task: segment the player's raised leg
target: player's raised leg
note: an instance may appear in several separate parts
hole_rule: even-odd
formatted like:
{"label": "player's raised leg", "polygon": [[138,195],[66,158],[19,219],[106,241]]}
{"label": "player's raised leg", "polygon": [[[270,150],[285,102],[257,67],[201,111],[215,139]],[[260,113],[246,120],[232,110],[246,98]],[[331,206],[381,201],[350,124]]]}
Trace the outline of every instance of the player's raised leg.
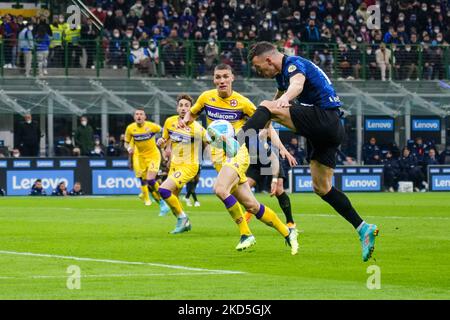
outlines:
{"label": "player's raised leg", "polygon": [[322,164],[315,160],[311,160],[310,166],[314,192],[320,196],[324,201],[328,203],[343,217],[352,224],[359,234],[362,245],[362,253],[363,261],[367,261],[371,256],[374,249],[375,238],[378,233],[377,225],[368,224],[364,221],[362,219],[353,207],[350,201],[346,195],[334,187],[332,185],[333,169]]}
{"label": "player's raised leg", "polygon": [[284,237],[287,242],[291,247],[291,251],[292,255],[298,254],[298,248],[297,231],[294,229],[289,229],[279,218],[273,210],[269,208],[258,202],[254,195],[251,191],[249,184],[246,182],[239,185],[233,194],[240,203],[245,207],[247,211],[255,215],[257,219],[258,219],[267,225],[274,228]]}
{"label": "player's raised leg", "polygon": [[236,248],[238,250],[243,250],[255,244],[256,241],[249,228],[247,222],[244,218],[242,209],[236,198],[231,193],[232,188],[238,184],[240,179],[236,171],[229,167],[225,166],[220,171],[214,185],[214,191],[216,195],[224,204],[229,213],[239,229],[241,236],[240,242]]}
{"label": "player's raised leg", "polygon": [[[154,167],[149,170],[147,175],[148,187],[149,190],[154,199],[159,203],[160,207],[160,216],[163,216],[167,214],[170,210],[166,203],[162,198],[158,190],[159,190],[160,184],[156,181],[157,171]],[[157,166],[158,170],[159,170],[159,165]]]}
{"label": "player's raised leg", "polygon": [[175,181],[169,177],[163,183],[159,188],[159,193],[169,206],[173,213],[177,219],[177,223],[175,229],[170,233],[175,234],[182,233],[191,230],[191,224],[188,217],[185,213],[177,195],[178,188]]}

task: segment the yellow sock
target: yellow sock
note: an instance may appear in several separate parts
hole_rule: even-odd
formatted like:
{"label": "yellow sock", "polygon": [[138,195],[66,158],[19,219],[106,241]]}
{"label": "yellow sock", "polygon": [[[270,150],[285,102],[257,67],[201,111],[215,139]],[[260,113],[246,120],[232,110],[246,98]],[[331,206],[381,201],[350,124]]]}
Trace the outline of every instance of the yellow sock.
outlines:
{"label": "yellow sock", "polygon": [[177,196],[176,196],[172,194],[167,198],[165,200],[167,204],[168,204],[172,211],[176,216],[178,216],[183,213],[183,209],[181,204]]}
{"label": "yellow sock", "polygon": [[256,215],[256,217],[267,225],[272,227],[276,229],[283,237],[287,237],[289,234],[289,230],[287,226],[281,221],[273,210],[261,204],[260,210],[259,211]]}
{"label": "yellow sock", "polygon": [[231,195],[223,201],[226,207],[232,218],[238,226],[241,235],[250,235],[252,234],[247,223],[246,219],[244,218],[242,209],[240,205],[234,196]]}
{"label": "yellow sock", "polygon": [[141,186],[141,191],[143,195],[143,199],[145,202],[150,201],[149,195],[149,191],[147,186],[145,185],[143,186]]}
{"label": "yellow sock", "polygon": [[161,199],[161,197],[158,191],[157,191],[159,188],[159,183],[155,181],[150,180],[149,183],[148,187],[151,194],[155,200],[159,203]]}

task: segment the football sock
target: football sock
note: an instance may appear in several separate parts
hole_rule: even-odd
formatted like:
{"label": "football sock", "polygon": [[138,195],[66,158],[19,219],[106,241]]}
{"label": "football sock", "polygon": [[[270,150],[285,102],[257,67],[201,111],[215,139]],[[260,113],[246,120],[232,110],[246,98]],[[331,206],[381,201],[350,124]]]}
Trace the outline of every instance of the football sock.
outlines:
{"label": "football sock", "polygon": [[181,204],[178,198],[179,197],[174,196],[170,190],[159,187],[159,193],[169,206],[174,214],[178,217],[182,217],[181,216],[184,212]]}
{"label": "football sock", "polygon": [[241,235],[247,235],[247,236],[252,234],[249,228],[246,220],[244,219],[242,209],[240,205],[237,201],[235,197],[231,195],[226,198],[223,202],[228,211],[235,222],[238,225],[240,232]]}
{"label": "football sock", "polygon": [[158,203],[160,202],[161,198],[161,197],[158,191],[159,187],[159,183],[154,179],[152,179],[148,181],[148,188],[151,194]]}
{"label": "football sock", "polygon": [[283,237],[287,237],[289,234],[289,230],[287,226],[280,220],[274,211],[267,207],[266,207],[262,204],[260,204],[260,208],[257,214],[256,215],[257,219],[258,219],[263,222],[267,225],[276,229]]}
{"label": "football sock", "polygon": [[147,184],[147,181],[141,178],[141,191],[143,195],[143,199],[145,202],[150,201],[149,192]]}
{"label": "football sock", "polygon": [[197,196],[195,192],[194,193],[193,191],[192,196],[194,200],[194,202],[197,202],[198,201]]}
{"label": "football sock", "polygon": [[286,192],[283,192],[281,195],[277,196],[280,208],[281,208],[286,218],[286,223],[294,223],[293,217],[292,216],[292,212],[290,199]]}
{"label": "football sock", "polygon": [[350,201],[344,193],[333,187],[326,195],[321,198],[328,203],[343,217],[352,224],[355,229],[359,227],[363,221],[353,207]]}

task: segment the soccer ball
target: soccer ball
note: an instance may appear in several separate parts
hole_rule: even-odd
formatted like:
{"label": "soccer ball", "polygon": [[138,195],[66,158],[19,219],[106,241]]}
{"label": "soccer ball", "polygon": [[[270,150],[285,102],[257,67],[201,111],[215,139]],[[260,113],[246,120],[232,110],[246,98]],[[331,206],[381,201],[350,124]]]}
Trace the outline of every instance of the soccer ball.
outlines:
{"label": "soccer ball", "polygon": [[233,126],[227,121],[223,120],[215,120],[208,126],[207,131],[209,140],[214,147],[219,148],[224,148],[224,143],[228,140],[234,139],[235,134]]}

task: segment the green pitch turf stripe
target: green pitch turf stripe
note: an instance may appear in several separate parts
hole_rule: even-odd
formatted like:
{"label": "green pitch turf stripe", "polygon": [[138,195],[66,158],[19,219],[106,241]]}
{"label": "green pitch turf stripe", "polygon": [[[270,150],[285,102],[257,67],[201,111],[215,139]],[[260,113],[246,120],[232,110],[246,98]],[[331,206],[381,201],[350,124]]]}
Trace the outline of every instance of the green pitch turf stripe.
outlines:
{"label": "green pitch turf stripe", "polygon": [[33,253],[26,252],[6,251],[0,250],[0,254],[11,255],[29,256],[36,257],[41,257],[59,259],[63,259],[81,261],[101,262],[115,264],[138,265],[152,266],[155,267],[174,269],[191,271],[202,272],[207,272],[213,274],[244,274],[245,272],[238,271],[222,270],[217,270],[200,268],[196,268],[177,265],[172,265],[155,263],[143,262],[137,262],[117,260],[104,259],[100,259],[80,257],[58,255]]}

